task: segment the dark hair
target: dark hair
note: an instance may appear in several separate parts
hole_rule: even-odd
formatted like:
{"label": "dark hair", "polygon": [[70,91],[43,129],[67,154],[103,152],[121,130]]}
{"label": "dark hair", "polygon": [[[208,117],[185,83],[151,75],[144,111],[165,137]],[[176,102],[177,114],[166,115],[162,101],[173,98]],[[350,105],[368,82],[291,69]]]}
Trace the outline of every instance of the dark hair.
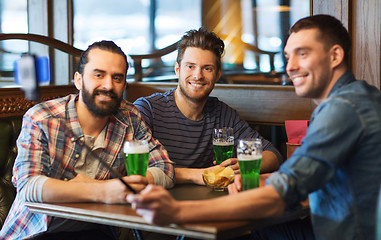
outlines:
{"label": "dark hair", "polygon": [[178,49],[177,62],[180,66],[185,50],[189,47],[193,47],[211,51],[215,54],[217,61],[217,67],[219,71],[221,68],[221,58],[224,51],[224,47],[225,47],[224,43],[215,33],[207,31],[207,28],[202,27],[197,30],[191,30],[186,32],[181,39],[178,45]]}
{"label": "dark hair", "polygon": [[349,67],[349,62],[350,56],[349,56],[351,48],[351,39],[348,32],[341,22],[333,16],[328,15],[324,15],[316,15],[303,18],[297,21],[291,28],[289,32],[292,33],[296,33],[301,30],[317,28],[320,33],[320,39],[324,43],[327,48],[329,48],[336,44],[340,45],[344,51],[344,63]]}
{"label": "dark hair", "polygon": [[128,68],[128,66],[127,57],[120,47],[116,45],[113,41],[109,41],[103,40],[102,41],[94,42],[93,44],[89,45],[87,49],[82,53],[80,58],[77,71],[81,74],[83,74],[84,68],[85,66],[88,62],[88,53],[93,49],[99,49],[107,51],[121,55],[125,60],[126,64],[126,72]]}

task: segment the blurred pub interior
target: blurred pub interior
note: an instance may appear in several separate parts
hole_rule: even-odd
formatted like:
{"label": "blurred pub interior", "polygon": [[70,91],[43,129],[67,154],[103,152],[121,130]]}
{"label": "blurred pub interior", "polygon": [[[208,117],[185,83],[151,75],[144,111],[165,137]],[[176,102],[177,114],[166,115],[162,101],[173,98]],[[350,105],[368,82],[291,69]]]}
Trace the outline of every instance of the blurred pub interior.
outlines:
{"label": "blurred pub interior", "polygon": [[[364,79],[379,88],[381,84],[381,48],[380,44],[381,16],[381,0],[195,0],[24,0],[0,0],[0,34],[21,33],[38,34],[54,38],[83,50],[92,42],[104,39],[114,40],[128,54],[130,67],[127,78],[128,82],[177,82],[173,69],[176,55],[175,45],[185,31],[203,26],[215,32],[224,40],[226,47],[223,63],[223,75],[218,83],[230,86],[249,84],[286,86],[291,84],[285,73],[285,60],[282,53],[289,27],[299,19],[312,14],[330,14],[341,20],[350,32],[353,41],[352,62],[352,69],[357,79]],[[49,57],[51,65],[51,85],[71,85],[77,58],[71,55],[43,44],[22,40],[2,40],[0,44],[0,88],[20,87],[13,82],[13,62],[26,52]],[[285,139],[283,126],[254,126],[261,129],[264,136],[272,140],[278,147]],[[167,53],[155,58],[138,58],[146,54],[154,53],[160,51]]]}

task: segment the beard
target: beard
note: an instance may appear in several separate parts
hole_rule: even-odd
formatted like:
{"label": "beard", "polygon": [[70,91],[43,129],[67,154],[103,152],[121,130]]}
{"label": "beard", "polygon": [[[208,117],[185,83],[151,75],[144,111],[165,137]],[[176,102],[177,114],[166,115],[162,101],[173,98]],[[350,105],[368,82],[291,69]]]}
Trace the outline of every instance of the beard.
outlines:
{"label": "beard", "polygon": [[[96,90],[96,88],[91,94],[86,88],[84,84],[83,86],[82,97],[84,102],[91,113],[98,117],[103,117],[110,116],[116,112],[119,109],[121,101],[122,101],[122,97],[118,97],[113,91],[100,90]],[[95,97],[101,94],[110,96],[113,100],[114,101],[108,102],[101,102],[98,106],[95,102]]]}
{"label": "beard", "polygon": [[196,96],[191,94],[188,90],[186,86],[187,83],[186,82],[182,84],[179,84],[178,86],[178,90],[180,91],[183,96],[191,102],[198,104],[200,103],[204,103],[208,98],[210,93],[213,89],[213,88],[209,91],[205,91],[200,95]]}

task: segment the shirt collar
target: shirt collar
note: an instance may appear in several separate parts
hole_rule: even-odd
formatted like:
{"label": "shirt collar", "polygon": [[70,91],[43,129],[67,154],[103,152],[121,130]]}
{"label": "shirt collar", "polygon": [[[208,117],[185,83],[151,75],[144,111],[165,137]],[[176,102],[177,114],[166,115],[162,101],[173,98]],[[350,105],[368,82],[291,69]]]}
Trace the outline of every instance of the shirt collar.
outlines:
{"label": "shirt collar", "polygon": [[76,95],[70,95],[70,99],[66,107],[66,123],[74,136],[73,135],[73,140],[76,140],[84,136],[80,125],[79,123],[78,116],[76,110],[75,103],[78,99],[78,94]]}
{"label": "shirt collar", "polygon": [[331,90],[328,96],[328,97],[339,90],[342,87],[352,82],[356,81],[356,80],[352,72],[351,71],[347,71],[340,77]]}

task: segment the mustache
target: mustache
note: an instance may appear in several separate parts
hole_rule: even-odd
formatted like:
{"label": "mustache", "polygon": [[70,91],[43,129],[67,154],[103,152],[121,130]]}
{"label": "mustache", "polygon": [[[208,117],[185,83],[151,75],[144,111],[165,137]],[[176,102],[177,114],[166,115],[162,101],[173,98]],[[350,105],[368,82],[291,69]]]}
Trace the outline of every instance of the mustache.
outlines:
{"label": "mustache", "polygon": [[94,96],[99,95],[106,95],[112,98],[117,98],[117,96],[112,90],[108,91],[104,90],[94,90],[93,94]]}

